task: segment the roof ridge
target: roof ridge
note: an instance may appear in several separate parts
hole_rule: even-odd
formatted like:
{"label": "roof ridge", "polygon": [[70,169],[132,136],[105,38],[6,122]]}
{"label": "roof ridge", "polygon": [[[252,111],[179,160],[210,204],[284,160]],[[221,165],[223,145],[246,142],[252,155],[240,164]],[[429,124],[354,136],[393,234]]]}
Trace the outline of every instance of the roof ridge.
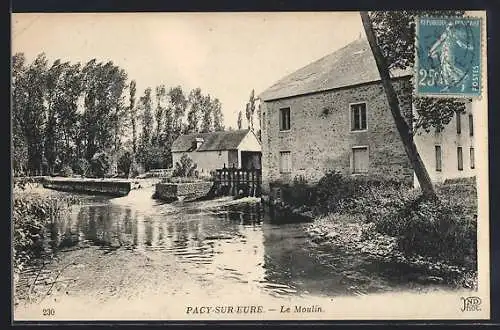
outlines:
{"label": "roof ridge", "polygon": [[[280,79],[257,96],[263,101],[268,101],[278,99],[331,90],[380,80],[380,75],[376,66],[376,63],[366,38],[361,37],[352,41],[332,52],[300,68]],[[399,77],[405,75],[403,71],[394,73],[393,78]]]}

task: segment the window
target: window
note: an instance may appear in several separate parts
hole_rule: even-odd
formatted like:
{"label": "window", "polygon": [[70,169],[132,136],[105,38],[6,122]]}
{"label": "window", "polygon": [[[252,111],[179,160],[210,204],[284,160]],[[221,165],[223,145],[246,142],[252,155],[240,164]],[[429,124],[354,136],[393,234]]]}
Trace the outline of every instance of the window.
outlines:
{"label": "window", "polygon": [[280,152],[280,172],[283,173],[287,173],[291,172],[291,155],[290,151],[282,151],[284,152]]}
{"label": "window", "polygon": [[352,149],[353,161],[353,168],[352,166],[353,173],[366,173],[368,170],[368,148],[366,147],[356,147]]}
{"label": "window", "polygon": [[461,114],[460,112],[456,112],[456,124],[457,134],[461,134]]}
{"label": "window", "polygon": [[265,113],[266,112],[262,113],[262,131],[265,130],[266,124],[266,115]]}
{"label": "window", "polygon": [[463,158],[462,147],[457,147],[457,154],[458,170],[461,171],[463,170]]}
{"label": "window", "polygon": [[475,168],[475,159],[474,148],[471,147],[470,150],[470,168],[473,169]]}
{"label": "window", "polygon": [[367,130],[366,109],[366,103],[360,103],[358,104],[352,104],[350,105],[351,117],[351,131]]}
{"label": "window", "polygon": [[469,114],[469,130],[470,136],[473,136],[474,134],[473,119],[473,115],[471,114]]}
{"label": "window", "polygon": [[440,172],[442,169],[442,159],[441,146],[437,145],[435,147],[435,153],[436,171]]}
{"label": "window", "polygon": [[284,108],[280,109],[280,131],[285,131],[290,130],[290,108]]}

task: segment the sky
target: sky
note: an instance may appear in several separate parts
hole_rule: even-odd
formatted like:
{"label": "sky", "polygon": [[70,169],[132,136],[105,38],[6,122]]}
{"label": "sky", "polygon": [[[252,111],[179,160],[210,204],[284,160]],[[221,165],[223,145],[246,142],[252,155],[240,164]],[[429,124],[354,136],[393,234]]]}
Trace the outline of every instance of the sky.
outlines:
{"label": "sky", "polygon": [[164,84],[168,87],[181,85],[187,95],[192,88],[200,87],[203,93],[208,93],[221,101],[225,125],[236,127],[238,111],[244,110],[252,88],[257,95],[288,74],[340,48],[364,34],[359,12],[258,13],[55,13],[12,14],[12,53],[23,52],[30,63],[40,52],[45,52],[50,64],[55,59],[84,63],[94,58],[101,61],[112,61],[127,72],[129,80],[135,79],[139,97],[145,88]]}

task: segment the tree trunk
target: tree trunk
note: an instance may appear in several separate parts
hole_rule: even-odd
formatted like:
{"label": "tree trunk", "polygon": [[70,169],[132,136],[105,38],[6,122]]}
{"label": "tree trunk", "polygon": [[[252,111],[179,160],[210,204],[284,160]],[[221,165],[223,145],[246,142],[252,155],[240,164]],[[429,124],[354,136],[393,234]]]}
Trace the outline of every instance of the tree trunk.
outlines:
{"label": "tree trunk", "polygon": [[368,12],[361,12],[361,17],[364,29],[371,49],[374,56],[381,79],[388,101],[392,115],[406,152],[420,185],[423,195],[429,198],[435,198],[436,196],[433,186],[427,171],[414,142],[411,129],[401,114],[399,103],[396,93],[391,83],[388,67],[386,61],[377,44]]}

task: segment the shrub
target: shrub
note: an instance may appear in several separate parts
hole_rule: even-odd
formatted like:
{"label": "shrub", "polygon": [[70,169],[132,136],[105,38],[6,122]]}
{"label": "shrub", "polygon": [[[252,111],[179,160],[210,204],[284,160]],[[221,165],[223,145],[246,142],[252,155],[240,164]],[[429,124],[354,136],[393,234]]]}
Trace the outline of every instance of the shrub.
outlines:
{"label": "shrub", "polygon": [[425,199],[422,195],[408,194],[403,195],[389,203],[381,204],[381,211],[379,216],[374,218],[377,230],[382,233],[397,237],[399,248],[407,255],[422,255],[434,258],[444,259],[453,263],[474,268],[476,263],[477,225],[477,221],[474,214],[467,210],[467,206],[455,203],[443,196],[439,199]]}
{"label": "shrub", "polygon": [[190,157],[186,154],[185,154],[181,157],[180,161],[175,164],[175,167],[172,175],[176,177],[192,177],[196,176],[197,172],[197,170],[196,172],[197,166]]}
{"label": "shrub", "polygon": [[73,175],[73,171],[71,167],[68,165],[64,165],[59,173],[60,176],[65,177],[71,177]]}
{"label": "shrub", "polygon": [[88,161],[84,158],[79,158],[74,161],[72,167],[73,172],[76,174],[84,176],[87,176],[90,168],[90,165]]}
{"label": "shrub", "polygon": [[307,206],[311,206],[315,204],[316,194],[316,190],[314,186],[309,185],[306,179],[302,176],[296,176],[294,179],[292,184],[287,184],[281,185],[281,197],[283,201],[290,205],[299,206],[305,205]]}
{"label": "shrub", "polygon": [[109,156],[109,155],[104,152],[98,152],[92,157],[91,162],[90,161],[91,165],[92,174],[97,177],[104,177],[110,169],[111,167],[111,160]]}
{"label": "shrub", "polygon": [[144,168],[141,164],[134,161],[131,162],[129,173],[129,177],[134,178],[145,173],[145,169]]}
{"label": "shrub", "polygon": [[40,256],[44,253],[43,238],[50,233],[47,226],[52,223],[60,220],[67,215],[70,206],[78,201],[74,198],[57,198],[27,194],[22,192],[14,193],[13,210],[13,255],[14,271],[18,272],[31,260]]}
{"label": "shrub", "polygon": [[132,163],[132,156],[129,152],[125,152],[118,160],[117,167],[118,171],[122,173],[125,177],[129,177],[130,172]]}

